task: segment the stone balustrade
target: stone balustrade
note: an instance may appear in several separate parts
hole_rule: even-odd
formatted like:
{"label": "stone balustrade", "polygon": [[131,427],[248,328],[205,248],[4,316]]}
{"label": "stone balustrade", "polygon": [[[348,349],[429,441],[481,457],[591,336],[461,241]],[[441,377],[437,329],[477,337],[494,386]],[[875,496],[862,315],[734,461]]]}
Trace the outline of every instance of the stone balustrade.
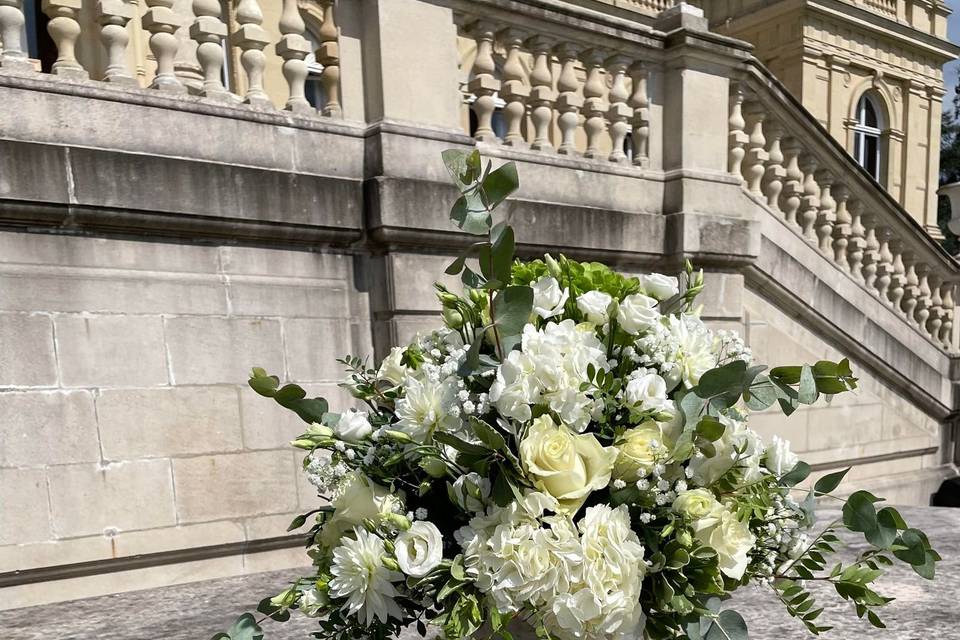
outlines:
{"label": "stone balustrade", "polygon": [[[265,51],[270,46],[283,61],[282,72],[289,93],[284,108],[299,115],[341,117],[339,37],[335,0],[318,0],[322,15],[317,49],[313,52],[297,0],[283,0],[279,24],[280,39],[275,43],[266,28],[259,0],[239,0],[236,4],[233,29],[229,28],[220,0],[195,0],[186,9],[175,0],[147,0],[143,3],[127,0],[44,0],[42,7],[49,20],[47,30],[58,54],[48,73],[71,80],[92,80],[135,89],[139,87],[174,94],[192,93],[221,102],[250,105],[262,109],[275,108],[264,89]],[[28,74],[41,74],[39,61],[30,60],[22,34],[26,20],[23,0],[0,0],[0,70]],[[177,32],[184,31],[195,44],[195,63],[202,75],[202,82],[190,87],[179,72],[183,43]],[[147,78],[135,61],[134,45],[128,23],[140,22],[156,70]],[[315,55],[325,100],[319,111],[311,106],[304,95],[308,72],[306,57]],[[87,69],[77,54],[80,39],[87,45],[102,46],[104,64]],[[223,71],[235,51],[240,62],[236,92],[225,86]],[[85,34],[81,12],[89,7],[96,11],[96,34]]]}
{"label": "stone balustrade", "polygon": [[729,127],[729,172],[742,177],[744,189],[774,216],[810,244],[847,277],[853,279],[929,340],[951,350],[958,277],[957,267],[902,208],[823,131],[810,131],[816,125],[810,117],[790,102],[765,70],[757,66],[744,80],[731,83]]}
{"label": "stone balustrade", "polygon": [[[466,63],[467,77],[462,86],[464,102],[472,112],[470,133],[481,145],[500,145],[531,150],[544,155],[558,154],[602,163],[648,167],[651,126],[648,80],[651,69],[650,52],[624,42],[617,46],[601,46],[589,39],[577,40],[541,29],[536,33],[525,32],[504,22],[464,14],[459,21],[461,37],[469,42],[467,49],[473,58]],[[672,0],[643,0],[640,4],[657,11],[672,4]]]}

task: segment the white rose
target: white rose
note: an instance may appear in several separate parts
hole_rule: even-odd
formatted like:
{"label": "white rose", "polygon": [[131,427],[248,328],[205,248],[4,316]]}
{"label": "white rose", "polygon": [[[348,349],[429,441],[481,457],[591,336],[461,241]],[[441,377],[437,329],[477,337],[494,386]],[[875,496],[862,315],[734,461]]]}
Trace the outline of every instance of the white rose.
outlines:
{"label": "white rose", "polygon": [[718,553],[720,570],[729,577],[735,580],[741,579],[749,563],[749,553],[757,541],[755,537],[750,531],[749,527],[738,519],[736,513],[719,505],[713,516],[716,520],[715,524],[701,529],[695,533],[698,540],[714,549]]}
{"label": "white rose", "polygon": [[624,396],[627,404],[641,411],[658,411],[669,412],[673,410],[673,406],[667,397],[667,383],[661,376],[655,373],[649,373],[629,379],[624,392]]}
{"label": "white rose", "polygon": [[658,303],[656,299],[642,294],[633,294],[625,297],[619,306],[617,317],[619,325],[629,334],[636,335],[650,328],[659,321],[660,314],[656,307]]}
{"label": "white rose", "polygon": [[766,450],[764,458],[764,464],[770,471],[779,476],[788,472],[794,468],[799,461],[799,457],[791,451],[789,441],[774,435],[771,444]]}
{"label": "white rose", "polygon": [[576,303],[579,310],[585,315],[587,320],[596,325],[601,325],[606,323],[609,319],[608,308],[612,300],[611,296],[603,292],[596,290],[591,290],[578,297]]}
{"label": "white rose", "polygon": [[706,519],[720,506],[713,493],[706,489],[701,488],[681,492],[674,501],[672,507],[674,512],[682,515],[690,521],[703,525]]}
{"label": "white rose", "polygon": [[395,552],[397,561],[402,571],[409,576],[422,577],[426,575],[440,564],[442,560],[442,535],[435,525],[426,521],[419,521],[412,524],[410,528],[400,533],[396,540]]}
{"label": "white rose", "polygon": [[531,285],[534,293],[533,310],[536,315],[544,319],[550,318],[562,312],[563,308],[569,297],[569,290],[565,288],[561,290],[558,282],[555,278],[548,276],[543,276]]}
{"label": "white rose", "polygon": [[405,347],[393,347],[388,355],[382,362],[377,375],[379,379],[388,381],[395,385],[401,384],[404,380],[409,369],[401,363]]}
{"label": "white rose", "polygon": [[640,277],[641,287],[646,294],[658,300],[664,300],[669,298],[679,292],[679,285],[678,278],[657,273],[651,273]]}
{"label": "white rose", "polygon": [[367,437],[372,433],[373,429],[365,413],[352,408],[341,414],[334,431],[339,438],[348,442],[359,442]]}
{"label": "white rose", "polygon": [[383,515],[398,511],[402,505],[400,497],[391,493],[390,490],[377,484],[358,471],[355,471],[346,478],[342,489],[332,503],[334,511],[331,517],[324,523],[320,535],[321,542],[328,547],[334,547],[343,535],[367,519],[376,519]]}
{"label": "white rose", "polygon": [[616,445],[618,452],[613,474],[616,478],[632,482],[648,475],[656,462],[657,457],[664,452],[662,431],[654,421],[647,421],[637,427],[626,431]]}
{"label": "white rose", "polygon": [[562,509],[575,513],[591,492],[606,487],[610,481],[614,462],[619,454],[615,447],[603,448],[592,434],[576,434],[565,426],[556,424],[548,414],[535,419],[520,445],[521,460],[528,475],[536,486],[558,500]]}

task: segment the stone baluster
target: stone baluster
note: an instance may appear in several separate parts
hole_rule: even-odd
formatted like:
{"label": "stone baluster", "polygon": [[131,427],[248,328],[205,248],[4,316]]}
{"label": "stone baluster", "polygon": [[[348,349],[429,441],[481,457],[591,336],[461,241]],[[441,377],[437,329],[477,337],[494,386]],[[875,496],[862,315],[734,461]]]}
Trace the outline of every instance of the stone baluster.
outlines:
{"label": "stone baluster", "polygon": [[530,94],[526,79],[526,75],[520,59],[521,53],[520,48],[523,43],[524,35],[518,29],[508,28],[498,34],[500,40],[507,52],[503,70],[503,81],[500,96],[506,103],[503,111],[506,128],[503,144],[508,146],[519,147],[525,146],[526,142],[523,135],[522,128],[526,113],[526,102]]}
{"label": "stone baluster", "polygon": [[820,187],[820,197],[816,220],[816,232],[819,250],[826,256],[832,259],[834,255],[832,246],[833,240],[832,236],[837,217],[836,212],[837,203],[832,194],[832,189],[834,178],[828,170],[819,170],[816,175],[816,180]]}
{"label": "stone baluster", "polygon": [[746,153],[745,148],[749,140],[745,131],[746,123],[743,116],[744,93],[740,84],[736,83],[731,87],[728,143],[729,147],[728,160],[728,171],[738,177],[742,176],[741,170],[744,157]]}
{"label": "stone baluster", "polygon": [[98,0],[97,5],[98,22],[101,27],[101,41],[106,52],[107,63],[104,73],[103,80],[114,84],[132,86],[137,84],[126,63],[126,51],[130,38],[126,27],[128,23],[135,15],[135,5],[128,0]]}
{"label": "stone baluster", "polygon": [[782,146],[785,156],[785,182],[781,197],[781,210],[787,223],[791,225],[799,224],[798,213],[802,200],[804,175],[799,166],[799,159],[802,152],[802,147],[797,138],[786,138]]}
{"label": "stone baluster", "polygon": [[183,19],[172,8],[175,0],[146,0],[148,8],[142,18],[142,27],[151,34],[149,38],[149,46],[157,65],[156,72],[150,88],[177,93],[184,93],[188,90],[175,75],[175,58],[180,44],[174,32],[182,25]]}
{"label": "stone baluster", "polygon": [[605,117],[608,106],[604,98],[606,91],[603,73],[604,69],[603,64],[606,57],[602,50],[593,48],[586,51],[583,56],[587,71],[587,76],[583,89],[585,101],[583,110],[586,117],[584,128],[587,140],[587,146],[583,157],[594,159],[599,158],[603,155],[600,148],[600,143],[602,136],[606,129],[606,122]]}
{"label": "stone baluster", "polygon": [[743,175],[749,192],[757,196],[764,196],[761,187],[765,169],[765,164],[769,159],[769,155],[766,150],[766,139],[764,135],[764,121],[766,117],[766,112],[761,104],[755,102],[747,103],[745,111],[745,124],[748,137],[747,148],[742,165]]}
{"label": "stone baluster", "polygon": [[913,252],[909,249],[901,248],[900,255],[901,264],[903,264],[905,269],[903,277],[903,294],[897,307],[905,314],[907,321],[911,323],[915,322],[915,311],[919,302],[920,295],[919,278],[915,256]]}
{"label": "stone baluster", "polygon": [[649,147],[650,121],[648,88],[648,73],[642,62],[634,62],[629,69],[632,85],[632,90],[628,104],[633,109],[632,128],[633,154],[633,165],[646,168],[649,164]]}
{"label": "stone baluster", "polygon": [[943,299],[941,293],[941,288],[943,283],[942,279],[931,271],[928,275],[928,281],[931,292],[930,301],[930,314],[925,327],[930,336],[936,341],[939,341],[939,335],[944,316]]}
{"label": "stone baluster", "polygon": [[784,161],[784,155],[780,145],[784,131],[782,125],[775,119],[768,117],[765,122],[766,138],[768,142],[767,151],[767,160],[763,175],[761,187],[763,194],[766,198],[768,206],[776,211],[780,210],[779,201],[786,175],[786,171],[783,165]]}
{"label": "stone baluster", "polygon": [[561,70],[558,80],[558,86],[559,96],[557,100],[557,108],[560,114],[558,118],[558,124],[561,134],[561,143],[558,148],[558,153],[568,155],[576,155],[575,138],[575,133],[579,123],[579,113],[585,102],[578,92],[580,85],[576,72],[577,58],[577,50],[572,44],[562,43],[554,49],[561,62]]}
{"label": "stone baluster", "polygon": [[475,97],[472,107],[477,119],[477,126],[475,134],[475,139],[480,142],[496,142],[497,138],[492,128],[492,117],[496,107],[495,100],[493,96],[499,92],[501,85],[494,75],[496,68],[493,55],[494,27],[491,23],[484,21],[478,21],[470,24],[469,31],[477,41],[477,49],[472,72],[473,76],[468,84],[468,89]]}
{"label": "stone baluster", "polygon": [[22,8],[22,0],[0,0],[0,67],[8,69],[28,70],[32,68],[22,41],[22,33],[25,22],[25,18]]}
{"label": "stone baluster", "polygon": [[609,99],[610,104],[607,116],[610,123],[609,128],[612,149],[608,159],[612,162],[621,163],[626,161],[627,157],[624,151],[624,144],[627,136],[631,129],[629,122],[633,114],[627,102],[630,96],[626,84],[626,72],[631,60],[623,55],[614,55],[606,60],[607,69],[612,78]]}
{"label": "stone baluster", "polygon": [[947,282],[942,285],[942,296],[944,313],[939,335],[940,342],[945,345],[948,349],[952,349],[952,336],[955,308],[954,295],[954,291],[956,284],[952,282]]}
{"label": "stone baluster", "polygon": [[831,194],[836,202],[836,211],[835,222],[832,228],[832,239],[833,259],[837,265],[846,271],[850,272],[850,265],[848,253],[849,241],[852,231],[852,218],[848,208],[850,193],[846,185],[839,183],[832,186]]}
{"label": "stone baluster", "polygon": [[197,42],[197,58],[203,73],[202,96],[222,100],[230,100],[232,96],[223,85],[222,72],[224,61],[223,41],[229,31],[221,18],[221,0],[193,0],[193,10],[196,17],[190,28],[190,37]]}
{"label": "stone baluster", "polygon": [[323,21],[318,31],[320,43],[316,53],[316,59],[323,67],[320,79],[325,98],[325,103],[322,109],[322,114],[327,117],[338,118],[342,117],[342,109],[340,93],[340,64],[339,31],[336,15],[336,0],[321,0],[320,4],[323,9]]}
{"label": "stone baluster", "polygon": [[920,263],[915,266],[915,271],[919,279],[917,302],[914,312],[913,318],[922,332],[926,333],[928,320],[931,316],[931,310],[933,306],[932,293],[930,285],[931,270],[930,266],[925,263]]}
{"label": "stone baluster", "polygon": [[888,244],[893,237],[893,233],[890,228],[883,226],[879,226],[876,230],[877,239],[879,243],[878,258],[876,265],[876,273],[875,286],[880,300],[890,306],[889,290],[892,280],[892,276],[894,272],[894,257]]}
{"label": "stone baluster", "polygon": [[284,109],[296,113],[310,113],[314,111],[305,95],[305,82],[308,75],[308,69],[305,59],[311,52],[310,42],[303,36],[306,26],[300,13],[297,0],[283,0],[283,9],[278,23],[282,35],[275,47],[276,54],[283,59],[282,72],[288,86],[288,97]]}
{"label": "stone baluster", "polygon": [[906,269],[903,260],[904,243],[902,239],[896,236],[891,234],[887,243],[888,250],[891,256],[891,268],[889,288],[887,293],[891,306],[897,311],[902,311],[901,302],[905,293],[905,287],[907,283],[906,274]]}
{"label": "stone baluster", "polygon": [[531,107],[531,120],[534,131],[534,139],[531,145],[532,150],[549,152],[555,150],[550,140],[550,126],[552,122],[554,104],[557,98],[557,92],[553,87],[553,80],[551,68],[551,48],[553,44],[552,40],[543,36],[535,36],[527,40],[527,46],[534,54],[534,65],[530,75],[531,85],[529,103]]}
{"label": "stone baluster", "polygon": [[803,195],[801,199],[800,223],[803,237],[810,243],[817,243],[816,227],[819,213],[820,201],[820,188],[815,177],[819,163],[816,158],[809,154],[802,154],[800,167],[804,175],[803,190]]}
{"label": "stone baluster", "polygon": [[231,35],[230,42],[241,50],[240,60],[247,79],[247,88],[244,98],[246,104],[263,108],[273,106],[263,88],[263,82],[266,59],[263,50],[270,41],[269,35],[262,26],[263,15],[257,0],[239,0],[236,11],[236,19],[239,26],[237,31]]}
{"label": "stone baluster", "polygon": [[43,12],[50,18],[47,26],[47,30],[57,49],[58,56],[52,67],[53,74],[74,79],[85,79],[89,77],[87,73],[77,60],[75,51],[76,43],[82,31],[78,19],[79,13],[82,6],[82,0],[43,0],[42,5]]}
{"label": "stone baluster", "polygon": [[862,222],[863,205],[861,201],[851,200],[848,204],[848,209],[851,220],[848,240],[847,253],[850,274],[857,282],[864,283],[864,278],[862,271],[866,241],[865,237],[866,231]]}
{"label": "stone baluster", "polygon": [[876,292],[876,281],[881,260],[880,257],[880,244],[877,233],[878,217],[870,213],[865,213],[861,216],[865,226],[865,248],[863,256],[863,263],[861,269],[865,286],[872,291]]}

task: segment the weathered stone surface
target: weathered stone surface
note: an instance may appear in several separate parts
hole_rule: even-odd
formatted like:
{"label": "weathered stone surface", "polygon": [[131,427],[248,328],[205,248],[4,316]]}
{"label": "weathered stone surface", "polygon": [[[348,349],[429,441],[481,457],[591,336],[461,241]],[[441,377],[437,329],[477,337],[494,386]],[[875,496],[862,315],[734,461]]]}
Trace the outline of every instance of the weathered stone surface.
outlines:
{"label": "weathered stone surface", "polygon": [[62,380],[65,386],[149,386],[164,385],[169,382],[164,346],[162,321],[160,317],[111,316],[58,316],[55,322]]}
{"label": "weathered stone surface", "polygon": [[99,448],[92,394],[86,391],[0,391],[0,416],[4,417],[0,425],[0,466],[29,466],[83,462],[92,462],[99,459]]}
{"label": "weathered stone surface", "polygon": [[179,522],[188,523],[274,513],[289,513],[297,508],[297,496],[293,488],[294,470],[289,449],[178,459],[172,461]]}
{"label": "weathered stone surface", "polygon": [[284,372],[280,322],[268,319],[234,319],[210,317],[178,317],[165,320],[165,332],[173,379],[178,384],[246,383],[252,366],[262,367],[271,372]]}
{"label": "weathered stone surface", "polygon": [[46,472],[41,469],[0,469],[0,526],[0,545],[47,540],[50,536],[50,526],[48,512],[46,508],[47,496]]}
{"label": "weathered stone surface", "polygon": [[56,359],[53,334],[53,325],[49,316],[37,314],[0,314],[0,336],[18,336],[17,340],[0,340],[0,386],[51,386],[57,383]]}
{"label": "weathered stone surface", "polygon": [[116,530],[142,529],[175,525],[176,520],[170,462],[162,459],[114,463],[105,465],[95,464],[71,465],[59,467],[49,473],[50,499],[53,529],[58,536],[70,536],[100,534],[109,529]]}
{"label": "weathered stone surface", "polygon": [[102,451],[106,459],[113,460],[233,451],[242,448],[240,417],[237,387],[181,387],[162,389],[104,390],[96,400]]}

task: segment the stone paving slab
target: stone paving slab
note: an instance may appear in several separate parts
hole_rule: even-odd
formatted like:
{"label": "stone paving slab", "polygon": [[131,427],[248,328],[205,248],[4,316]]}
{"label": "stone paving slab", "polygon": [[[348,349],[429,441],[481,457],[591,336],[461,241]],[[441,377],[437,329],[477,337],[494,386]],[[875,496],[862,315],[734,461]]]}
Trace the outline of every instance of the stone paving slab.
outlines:
{"label": "stone paving slab", "polygon": [[[252,611],[262,597],[280,591],[295,572],[285,571],[256,574],[0,612],[0,638],[18,640],[208,640],[215,632],[226,629],[240,612]],[[925,530],[944,559],[938,566],[938,578],[933,584],[920,578],[908,568],[897,567],[882,581],[880,593],[898,598],[882,613],[889,630],[875,629],[855,616],[851,605],[815,586],[811,591],[824,594],[818,601],[826,608],[820,620],[835,627],[823,637],[836,640],[944,640],[960,638],[960,509],[903,507],[901,511],[909,524]],[[768,590],[747,588],[729,603],[747,618],[752,640],[790,640],[808,637],[801,624],[790,618]],[[266,640],[309,640],[316,621],[296,616],[285,624],[265,624]],[[850,558],[862,547],[854,542],[842,555]],[[404,640],[416,638],[416,633],[404,634]]]}

